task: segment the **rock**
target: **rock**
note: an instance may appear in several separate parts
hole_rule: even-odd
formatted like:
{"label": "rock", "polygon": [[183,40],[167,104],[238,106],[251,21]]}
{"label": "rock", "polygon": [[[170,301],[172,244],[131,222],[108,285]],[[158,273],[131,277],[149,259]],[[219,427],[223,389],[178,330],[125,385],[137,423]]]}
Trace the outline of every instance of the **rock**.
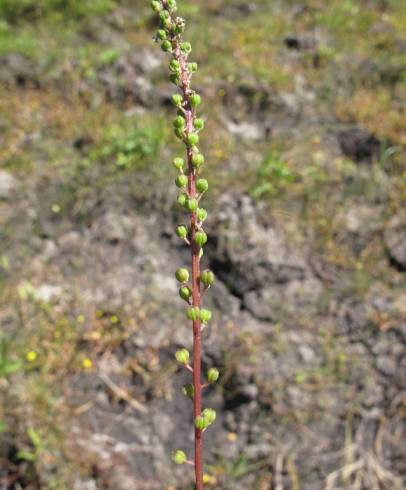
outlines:
{"label": "rock", "polygon": [[236,123],[232,121],[228,121],[226,124],[228,131],[235,136],[244,139],[248,140],[257,141],[263,139],[265,134],[265,128],[261,125],[251,122],[246,122]]}
{"label": "rock", "polygon": [[3,170],[0,170],[0,199],[7,200],[11,198],[15,192],[17,188],[18,182],[11,174]]}
{"label": "rock", "polygon": [[384,235],[384,242],[392,263],[401,271],[406,271],[406,218],[400,214],[394,216],[389,222]]}

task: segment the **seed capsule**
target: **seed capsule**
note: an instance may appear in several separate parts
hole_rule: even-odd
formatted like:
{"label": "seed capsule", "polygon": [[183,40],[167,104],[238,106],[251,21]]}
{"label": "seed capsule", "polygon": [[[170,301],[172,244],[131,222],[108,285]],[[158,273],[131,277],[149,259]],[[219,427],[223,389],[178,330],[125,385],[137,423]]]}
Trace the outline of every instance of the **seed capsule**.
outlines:
{"label": "seed capsule", "polygon": [[169,77],[170,80],[173,84],[178,85],[180,81],[180,78],[178,73],[171,73]]}
{"label": "seed capsule", "polygon": [[204,208],[200,208],[196,211],[198,219],[198,220],[202,222],[207,218],[207,212]]}
{"label": "seed capsule", "polygon": [[188,228],[184,225],[178,225],[176,229],[176,234],[179,238],[183,239],[187,237],[188,233]]}
{"label": "seed capsule", "polygon": [[172,72],[178,72],[180,70],[180,66],[179,61],[175,60],[171,60],[169,67]]}
{"label": "seed capsule", "polygon": [[172,45],[170,41],[166,40],[164,40],[161,45],[162,50],[165,52],[171,52],[172,50]]}
{"label": "seed capsule", "polygon": [[160,19],[162,20],[166,19],[170,17],[170,13],[166,10],[162,10],[159,15]]}
{"label": "seed capsule", "polygon": [[182,52],[185,54],[189,54],[192,50],[191,44],[188,42],[183,42],[180,47]]}
{"label": "seed capsule", "polygon": [[168,9],[170,9],[172,11],[176,11],[177,7],[177,5],[176,0],[167,0],[166,4]]}
{"label": "seed capsule", "polygon": [[194,146],[198,144],[199,142],[199,135],[196,133],[190,133],[187,138],[187,140],[190,146]]}
{"label": "seed capsule", "polygon": [[190,384],[185,384],[182,389],[184,395],[189,398],[192,399],[194,398],[194,387],[193,385],[189,383]]}
{"label": "seed capsule", "polygon": [[166,40],[167,36],[166,31],[163,29],[159,29],[161,30],[158,30],[156,35],[158,39],[162,40]]}
{"label": "seed capsule", "polygon": [[188,199],[187,195],[183,193],[184,194],[180,194],[177,199],[177,203],[182,207],[185,207],[188,201]]}
{"label": "seed capsule", "polygon": [[179,107],[181,106],[183,101],[183,97],[179,94],[173,94],[171,98],[172,103],[176,106]]}
{"label": "seed capsule", "polygon": [[196,187],[199,192],[205,192],[208,190],[209,186],[208,181],[205,179],[198,179],[196,183]]}
{"label": "seed capsule", "polygon": [[215,383],[218,379],[219,377],[219,373],[218,369],[214,368],[210,368],[207,374],[207,378],[209,383],[211,384]]}
{"label": "seed capsule", "polygon": [[194,93],[190,95],[190,100],[192,107],[196,107],[200,105],[201,103],[201,97],[199,94],[195,93]]}
{"label": "seed capsule", "polygon": [[188,199],[186,205],[187,209],[192,213],[196,211],[198,207],[198,201],[195,199]]}
{"label": "seed capsule", "polygon": [[172,460],[173,460],[175,464],[183,464],[187,461],[187,457],[185,453],[184,452],[180,450],[177,450],[173,452],[172,456]]}
{"label": "seed capsule", "polygon": [[184,167],[185,163],[183,158],[179,157],[176,157],[173,161],[173,165],[176,169],[180,170]]}
{"label": "seed capsule", "polygon": [[200,118],[196,118],[193,124],[195,129],[200,130],[202,130],[204,127],[204,120]]}
{"label": "seed capsule", "polygon": [[187,186],[188,182],[188,178],[187,176],[182,174],[183,175],[179,175],[175,180],[175,183],[178,188],[184,188]]}
{"label": "seed capsule", "polygon": [[187,349],[183,348],[177,351],[176,350],[175,356],[176,360],[181,364],[186,365],[189,363],[190,355]]}
{"label": "seed capsule", "polygon": [[214,273],[210,270],[206,269],[201,273],[200,278],[201,282],[207,287],[214,283],[215,278]]}
{"label": "seed capsule", "polygon": [[198,64],[195,62],[190,62],[192,63],[188,63],[187,67],[189,71],[189,72],[194,73],[198,70]]}
{"label": "seed capsule", "polygon": [[152,0],[151,3],[151,7],[153,11],[158,12],[161,10],[162,10],[162,5],[160,1],[156,0]]}
{"label": "seed capsule", "polygon": [[182,286],[179,290],[179,296],[184,300],[188,303],[192,295],[192,293],[191,289],[187,286]]}
{"label": "seed capsule", "polygon": [[194,153],[192,156],[192,164],[196,167],[198,168],[204,163],[205,159],[203,154],[199,153]]}
{"label": "seed capsule", "polygon": [[189,320],[196,321],[199,319],[199,315],[200,311],[198,307],[191,307],[187,309],[186,314],[186,315]]}
{"label": "seed capsule", "polygon": [[185,119],[181,116],[179,115],[174,119],[173,124],[173,125],[175,128],[182,129],[185,127],[186,122]]}
{"label": "seed capsule", "polygon": [[202,231],[197,231],[194,238],[195,243],[201,248],[207,241],[207,235],[206,233]]}
{"label": "seed capsule", "polygon": [[208,423],[206,419],[201,415],[195,418],[195,427],[198,429],[203,430],[207,428],[209,424]]}
{"label": "seed capsule", "polygon": [[200,312],[200,318],[202,322],[202,323],[206,324],[211,320],[212,316],[212,312],[209,310],[205,309],[201,309]]}
{"label": "seed capsule", "polygon": [[215,410],[210,408],[206,408],[202,413],[202,415],[201,415],[204,419],[207,425],[208,426],[212,424],[215,421],[216,417],[216,412]]}
{"label": "seed capsule", "polygon": [[176,271],[175,276],[178,281],[182,283],[186,283],[189,279],[189,273],[187,269],[185,268],[181,268]]}

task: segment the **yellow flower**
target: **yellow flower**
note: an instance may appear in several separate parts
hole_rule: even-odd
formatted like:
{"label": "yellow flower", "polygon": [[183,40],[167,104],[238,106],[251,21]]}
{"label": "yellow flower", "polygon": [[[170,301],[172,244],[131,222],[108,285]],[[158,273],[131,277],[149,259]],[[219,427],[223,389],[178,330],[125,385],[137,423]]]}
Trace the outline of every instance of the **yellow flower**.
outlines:
{"label": "yellow flower", "polygon": [[93,364],[92,360],[88,358],[84,358],[86,359],[83,359],[82,364],[83,368],[88,369],[92,368]]}
{"label": "yellow flower", "polygon": [[36,352],[34,351],[29,351],[28,353],[27,351],[26,357],[27,361],[32,362],[34,362],[37,358],[38,356]]}
{"label": "yellow flower", "polygon": [[217,478],[216,480],[215,476],[205,473],[203,476],[203,482],[206,484],[211,485],[215,485],[217,482]]}

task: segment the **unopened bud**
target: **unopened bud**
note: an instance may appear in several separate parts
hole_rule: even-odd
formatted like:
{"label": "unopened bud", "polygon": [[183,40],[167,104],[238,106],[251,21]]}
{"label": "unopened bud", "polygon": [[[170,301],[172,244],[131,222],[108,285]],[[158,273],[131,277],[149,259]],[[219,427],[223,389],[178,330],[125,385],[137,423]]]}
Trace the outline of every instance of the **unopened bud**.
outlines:
{"label": "unopened bud", "polygon": [[166,31],[163,29],[161,29],[157,31],[156,37],[161,40],[166,40],[167,36]]}
{"label": "unopened bud", "polygon": [[175,276],[178,281],[182,283],[186,283],[189,279],[189,273],[187,269],[185,268],[181,268],[176,271]]}
{"label": "unopened bud", "polygon": [[203,430],[207,428],[209,424],[208,423],[206,419],[201,415],[195,418],[195,427],[198,429]]}
{"label": "unopened bud", "polygon": [[183,158],[179,157],[176,157],[173,161],[173,165],[176,169],[180,170],[184,167],[185,163]]}
{"label": "unopened bud", "polygon": [[182,286],[179,290],[179,296],[184,300],[187,302],[189,302],[189,301],[192,296],[192,292],[189,286]]}
{"label": "unopened bud", "polygon": [[200,118],[196,118],[193,124],[195,129],[200,130],[202,130],[204,127],[204,120]]}
{"label": "unopened bud", "polygon": [[195,243],[201,248],[207,241],[207,235],[206,233],[202,231],[197,231],[194,238]]}
{"label": "unopened bud", "polygon": [[186,315],[189,320],[196,321],[199,319],[199,315],[200,311],[198,307],[191,307],[186,310]]}
{"label": "unopened bud", "polygon": [[164,40],[161,45],[162,50],[165,52],[171,52],[172,50],[172,45],[170,41],[166,40]]}
{"label": "unopened bud", "polygon": [[185,207],[188,201],[188,199],[187,195],[183,193],[184,194],[180,194],[177,199],[177,203],[182,207]]}
{"label": "unopened bud", "polygon": [[180,64],[178,60],[172,59],[169,65],[170,70],[173,72],[178,72],[180,69]]}
{"label": "unopened bud", "polygon": [[178,94],[173,94],[171,98],[172,103],[176,106],[179,107],[182,105],[183,99],[182,95]]}
{"label": "unopened bud", "polygon": [[188,199],[186,205],[187,209],[192,213],[196,211],[198,207],[198,201],[195,199]]}
{"label": "unopened bud", "polygon": [[218,379],[219,377],[219,373],[218,369],[214,368],[210,368],[207,374],[207,378],[209,383],[211,384],[215,383]]}
{"label": "unopened bud", "polygon": [[181,116],[179,115],[174,119],[173,124],[173,125],[175,128],[182,129],[185,127],[186,122],[185,119]]}
{"label": "unopened bud", "polygon": [[202,322],[202,323],[206,324],[211,320],[212,316],[212,312],[209,310],[205,309],[201,309],[200,312],[200,318]]}
{"label": "unopened bud", "polygon": [[184,452],[180,450],[177,450],[172,453],[172,460],[173,460],[175,464],[183,464],[187,461],[187,457],[185,453]]}
{"label": "unopened bud", "polygon": [[176,0],[167,0],[166,5],[168,9],[172,11],[176,11],[177,7],[177,5]]}
{"label": "unopened bud", "polygon": [[183,239],[187,237],[188,233],[188,228],[184,225],[178,225],[176,229],[176,234],[179,238]]}
{"label": "unopened bud", "polygon": [[159,17],[161,20],[168,19],[170,17],[170,13],[166,10],[162,10],[159,15]]}
{"label": "unopened bud", "polygon": [[196,183],[196,187],[199,192],[205,192],[208,190],[209,186],[208,181],[205,179],[198,179]]}
{"label": "unopened bud", "polygon": [[188,182],[188,178],[187,176],[182,174],[183,175],[179,175],[175,180],[175,183],[178,188],[184,188],[187,186]]}
{"label": "unopened bud", "polygon": [[194,146],[198,144],[199,142],[199,135],[196,133],[191,133],[187,135],[187,140],[190,146]]}
{"label": "unopened bud", "polygon": [[162,10],[162,5],[160,1],[156,0],[152,0],[151,3],[151,8],[156,12],[160,12],[158,11]]}
{"label": "unopened bud", "polygon": [[196,107],[200,105],[201,103],[201,97],[200,95],[196,93],[192,93],[190,97],[190,100],[192,107]]}
{"label": "unopened bud", "polygon": [[189,71],[189,72],[194,73],[198,70],[198,64],[195,62],[190,62],[192,63],[188,63],[187,67]]}
{"label": "unopened bud", "polygon": [[169,77],[170,80],[173,84],[178,85],[180,81],[180,78],[178,73],[171,73]]}
{"label": "unopened bud", "polygon": [[205,159],[203,154],[199,153],[194,153],[192,156],[192,164],[196,167],[198,168],[204,163]]}
{"label": "unopened bud", "polygon": [[184,395],[189,398],[192,399],[194,398],[194,387],[193,385],[189,383],[190,384],[185,384],[182,389]]}
{"label": "unopened bud", "polygon": [[207,287],[213,284],[213,283],[215,279],[214,273],[210,270],[207,269],[201,272],[200,278],[201,282]]}
{"label": "unopened bud", "polygon": [[182,52],[185,54],[189,54],[192,50],[191,44],[188,42],[183,42],[180,47]]}
{"label": "unopened bud", "polygon": [[216,417],[216,412],[215,410],[210,408],[206,408],[202,413],[201,415],[205,420],[208,427],[210,425],[215,421]]}
{"label": "unopened bud", "polygon": [[189,363],[190,355],[187,349],[183,348],[177,351],[176,350],[175,356],[176,360],[181,364],[186,365]]}
{"label": "unopened bud", "polygon": [[200,208],[196,211],[198,220],[202,222],[207,218],[207,212],[204,208]]}

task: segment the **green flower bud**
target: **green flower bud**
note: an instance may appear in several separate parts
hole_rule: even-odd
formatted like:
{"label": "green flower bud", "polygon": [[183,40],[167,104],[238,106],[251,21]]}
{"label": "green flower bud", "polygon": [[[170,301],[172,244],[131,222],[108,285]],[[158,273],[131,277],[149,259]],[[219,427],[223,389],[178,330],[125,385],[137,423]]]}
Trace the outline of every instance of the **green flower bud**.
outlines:
{"label": "green flower bud", "polygon": [[196,321],[199,319],[199,315],[200,311],[198,307],[191,307],[187,309],[186,314],[186,315],[189,320]]}
{"label": "green flower bud", "polygon": [[207,378],[209,383],[211,384],[215,383],[218,379],[219,377],[219,373],[218,369],[214,368],[210,368],[207,374]]}
{"label": "green flower bud", "polygon": [[200,105],[201,103],[201,97],[199,94],[195,93],[194,93],[190,95],[190,100],[192,107],[196,107]]}
{"label": "green flower bud", "polygon": [[156,37],[161,40],[166,40],[167,36],[166,31],[163,29],[161,29],[157,31]]}
{"label": "green flower bud", "polygon": [[170,61],[169,67],[172,72],[179,72],[180,68],[180,66],[179,61],[178,61],[174,59]]}
{"label": "green flower bud", "polygon": [[160,1],[156,0],[152,0],[151,3],[151,7],[153,11],[158,12],[161,10],[162,10],[162,5]]}
{"label": "green flower bud", "polygon": [[192,384],[188,383],[190,384],[185,384],[182,389],[184,395],[189,398],[192,399],[194,398],[194,388],[193,384]]}
{"label": "green flower bud", "polygon": [[194,153],[192,156],[192,164],[196,167],[198,168],[204,163],[205,159],[203,154],[199,153]]}
{"label": "green flower bud", "polygon": [[176,106],[179,107],[182,105],[183,99],[182,95],[178,94],[173,94],[171,98],[172,103]]}
{"label": "green flower bud", "polygon": [[178,115],[174,120],[173,122],[173,126],[178,129],[183,129],[185,126],[186,122],[184,118],[182,116]]}
{"label": "green flower bud", "polygon": [[176,0],[167,0],[167,4],[166,2],[167,8],[168,8],[172,11],[176,11],[177,7]]}
{"label": "green flower bud", "polygon": [[162,10],[159,15],[159,18],[162,20],[167,19],[171,16],[170,15],[169,11],[165,10]]}
{"label": "green flower bud", "polygon": [[190,146],[194,146],[198,144],[199,142],[199,137],[197,133],[190,133],[187,138],[187,140]]}
{"label": "green flower bud", "polygon": [[185,207],[188,201],[188,199],[187,195],[183,193],[184,194],[180,194],[177,199],[177,203],[182,207]]}
{"label": "green flower bud", "polygon": [[180,450],[177,450],[172,453],[172,460],[173,460],[175,464],[183,464],[187,461],[187,457],[185,453],[184,452]]}
{"label": "green flower bud", "polygon": [[196,187],[199,192],[205,192],[208,190],[209,186],[208,181],[205,179],[198,179],[196,183]]}
{"label": "green flower bud", "polygon": [[206,419],[201,415],[195,418],[195,427],[198,429],[203,430],[207,428],[209,424],[208,423]]}
{"label": "green flower bud", "polygon": [[213,284],[213,283],[215,279],[214,273],[210,270],[207,269],[201,272],[200,278],[201,282],[207,287]]}
{"label": "green flower bud", "polygon": [[179,175],[175,180],[175,183],[178,188],[184,188],[187,186],[188,182],[188,178],[187,176],[182,174],[183,175]]}
{"label": "green flower bud", "polygon": [[192,63],[188,63],[187,67],[189,72],[191,73],[195,73],[198,69],[198,64],[195,62],[190,62]]}
{"label": "green flower bud", "polygon": [[174,134],[175,134],[177,138],[182,139],[183,139],[184,135],[184,131],[183,129],[175,128],[174,130]]}
{"label": "green flower bud", "polygon": [[176,271],[175,275],[176,279],[180,282],[182,283],[186,283],[189,279],[189,273],[187,269],[185,268],[180,268]]}
{"label": "green flower bud", "polygon": [[188,233],[188,228],[184,225],[178,225],[176,229],[176,234],[179,238],[183,239],[187,237]]}
{"label": "green flower bud", "polygon": [[188,199],[186,205],[187,209],[192,213],[196,211],[198,207],[198,201],[195,199]]}
{"label": "green flower bud", "polygon": [[175,157],[173,161],[173,165],[176,169],[180,170],[184,167],[185,163],[183,158],[179,157]]}
{"label": "green flower bud", "polygon": [[192,50],[191,44],[188,42],[183,42],[180,47],[182,52],[185,54],[189,54]]}
{"label": "green flower bud", "polygon": [[178,85],[180,81],[180,78],[178,73],[171,73],[169,77],[170,80],[173,84]]}
{"label": "green flower bud", "polygon": [[182,286],[179,290],[179,296],[184,300],[188,303],[192,295],[192,293],[191,289],[187,286]]}
{"label": "green flower bud", "polygon": [[205,309],[201,309],[200,312],[200,318],[203,323],[206,324],[211,320],[212,316],[212,312],[209,310]]}
{"label": "green flower bud", "polygon": [[201,248],[207,241],[207,237],[206,233],[202,231],[197,231],[194,238],[195,243]]}
{"label": "green flower bud", "polygon": [[183,348],[177,351],[176,350],[175,356],[176,360],[181,364],[186,365],[189,363],[190,355],[187,349]]}
{"label": "green flower bud", "polygon": [[200,118],[196,118],[193,124],[195,129],[200,130],[202,130],[203,129],[205,124],[204,125],[204,120]]}
{"label": "green flower bud", "polygon": [[197,217],[199,221],[204,222],[207,217],[207,211],[203,208],[199,208],[197,211]]}
{"label": "green flower bud", "polygon": [[166,40],[164,40],[161,45],[162,50],[165,52],[171,52],[172,50],[172,45],[170,41]]}
{"label": "green flower bud", "polygon": [[204,419],[206,422],[207,426],[211,425],[215,420],[216,418],[216,412],[215,410],[210,408],[206,408],[202,413],[201,415]]}

